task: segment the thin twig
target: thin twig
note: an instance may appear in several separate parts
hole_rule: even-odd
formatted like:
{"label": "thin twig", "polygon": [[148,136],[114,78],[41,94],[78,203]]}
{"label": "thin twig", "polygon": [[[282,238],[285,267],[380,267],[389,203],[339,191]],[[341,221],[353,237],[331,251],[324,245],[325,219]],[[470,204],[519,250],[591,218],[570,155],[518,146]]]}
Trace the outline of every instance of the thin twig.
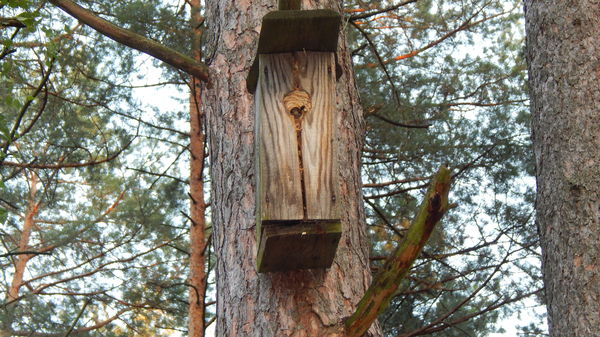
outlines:
{"label": "thin twig", "polygon": [[372,16],[391,11],[395,10],[399,8],[415,2],[418,0],[409,0],[400,3],[383,9],[361,14],[355,15],[353,15],[348,18],[350,21],[354,21],[371,17]]}
{"label": "thin twig", "polygon": [[71,333],[79,320],[83,314],[85,310],[88,305],[92,300],[93,299],[89,298],[84,302],[84,304],[69,329],[65,334],[64,337],[68,337]]}

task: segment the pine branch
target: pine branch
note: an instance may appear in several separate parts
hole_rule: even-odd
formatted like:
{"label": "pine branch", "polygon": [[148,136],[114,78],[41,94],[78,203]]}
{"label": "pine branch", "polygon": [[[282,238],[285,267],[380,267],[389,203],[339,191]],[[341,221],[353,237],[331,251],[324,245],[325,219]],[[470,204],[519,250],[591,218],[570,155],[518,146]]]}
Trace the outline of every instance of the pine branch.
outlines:
{"label": "pine branch", "polygon": [[105,163],[115,159],[117,157],[128,147],[126,147],[111,155],[101,159],[86,162],[70,163],[47,164],[35,163],[36,162],[23,163],[7,161],[3,162],[2,165],[9,167],[25,168],[34,169],[50,169],[57,170],[67,168],[77,168],[84,167],[93,166]]}
{"label": "pine branch", "polygon": [[397,180],[379,183],[365,183],[361,186],[364,188],[376,188],[385,187],[391,185],[404,184],[406,183],[417,182],[425,180],[431,179],[431,176],[427,177],[416,177]]}
{"label": "pine branch", "polygon": [[73,17],[113,40],[127,46],[152,56],[203,81],[207,82],[209,78],[209,74],[208,67],[203,63],[195,61],[194,59],[177,51],[129,30],[119,27],[100,17],[69,0],[48,0],[53,4],[61,9]]}
{"label": "pine branch", "polygon": [[9,18],[4,17],[0,17],[0,28],[12,27],[17,28],[25,28],[26,26],[25,24],[18,19],[13,17]]}
{"label": "pine branch", "polygon": [[11,252],[3,254],[0,254],[0,258],[19,255],[50,255],[53,253],[49,252],[29,251],[14,251],[16,252]]}
{"label": "pine branch", "polygon": [[14,162],[8,161],[4,161],[1,163],[3,166],[12,167],[34,169],[47,169],[58,170],[66,168],[78,168],[99,165],[114,160],[130,146],[137,136],[136,135],[123,147],[116,152],[110,155],[108,155],[104,158],[91,160],[86,162],[82,162],[66,163],[63,162],[64,158],[62,158],[56,163],[49,164],[41,163],[37,163],[37,158],[30,162],[26,163]]}
{"label": "pine branch", "polygon": [[484,7],[482,7],[461,24],[437,39],[419,48],[402,55],[397,56],[387,60],[382,61],[378,60],[378,63],[371,63],[357,67],[360,68],[372,68],[376,67],[380,64],[388,64],[392,62],[401,60],[413,57],[438,45],[462,31],[467,30],[482,23],[510,13],[512,10],[502,12],[474,21],[475,17],[481,13]]}
{"label": "pine branch", "polygon": [[[427,335],[442,331],[446,329],[451,327],[455,327],[459,324],[478,316],[484,315],[505,305],[516,302],[520,301],[531,296],[536,295],[540,293],[545,289],[539,288],[535,290],[521,295],[520,295],[506,299],[502,301],[496,302],[478,311],[474,312],[453,320],[446,322],[437,326],[426,329],[417,333],[420,335]],[[407,334],[400,337],[407,337],[416,336],[415,334]]]}
{"label": "pine branch", "polygon": [[[451,308],[445,313],[430,323],[426,326],[405,334],[401,335],[401,337],[411,337],[421,335],[423,335],[426,330],[436,327],[439,328],[445,326],[447,327],[449,325],[445,321],[454,314],[466,304],[470,301],[482,290],[486,287],[493,278],[500,270],[502,266],[504,266],[512,252],[508,252],[500,263],[496,265],[494,269],[482,283],[466,297],[461,301]],[[470,318],[476,316],[466,316]],[[440,331],[444,329],[443,327]]]}
{"label": "pine branch", "polygon": [[377,118],[392,125],[401,127],[410,128],[418,128],[425,129],[429,128],[432,124],[412,124],[404,122],[398,122],[383,116],[375,113],[372,113],[368,116],[372,116]]}
{"label": "pine branch", "polygon": [[45,95],[39,111],[26,128],[21,134],[17,135],[17,132],[28,109],[39,94],[47,85],[55,61],[55,57],[51,57],[50,64],[45,74],[43,68],[41,69],[43,77],[39,84],[30,97],[29,96],[18,113],[16,120],[8,136],[8,140],[0,145],[3,149],[4,155],[8,154],[8,149],[12,142],[13,142],[28,132],[33,126],[43,112],[47,101],[47,90],[45,90]]}
{"label": "pine branch", "polygon": [[385,265],[375,278],[358,305],[354,314],[345,321],[347,336],[358,337],[364,335],[378,315],[388,306],[400,283],[406,276],[412,264],[423,248],[436,225],[448,209],[448,195],[452,179],[450,171],[446,166],[441,166],[431,183],[416,217],[400,245],[387,261]]}
{"label": "pine branch", "polygon": [[354,21],[367,18],[380,14],[395,10],[399,8],[415,2],[418,0],[407,0],[395,5],[379,10],[362,14],[350,16],[349,19],[350,21]]}
{"label": "pine branch", "polygon": [[391,229],[398,237],[399,238],[403,238],[404,234],[393,225],[387,218],[383,212],[383,211],[378,208],[377,205],[368,199],[364,199],[364,200],[375,212],[382,221],[383,221],[387,228]]}
{"label": "pine branch", "polygon": [[390,84],[397,106],[400,107],[400,99],[398,91],[390,74],[383,59],[378,51],[376,46],[369,36],[369,34],[353,21],[352,24],[363,36],[367,41],[372,51],[375,55]]}
{"label": "pine branch", "polygon": [[[90,326],[86,326],[81,328],[70,331],[70,335],[75,335],[80,334],[101,328],[114,321],[118,319],[125,313],[133,310],[136,308],[125,308],[116,312],[114,315],[109,317],[104,320],[96,322],[96,324]],[[30,331],[12,331],[12,336],[22,336],[45,337],[61,337],[65,334],[51,333],[46,333]]]}
{"label": "pine branch", "polygon": [[189,184],[189,181],[164,173],[158,173],[146,170],[139,168],[126,167],[127,169],[154,176],[160,177],[164,177],[172,179],[180,183],[185,184]]}
{"label": "pine branch", "polygon": [[77,323],[80,319],[88,305],[91,303],[92,299],[90,298],[88,298],[84,303],[77,316],[69,328],[69,330],[65,333],[64,337],[68,337],[73,331]]}

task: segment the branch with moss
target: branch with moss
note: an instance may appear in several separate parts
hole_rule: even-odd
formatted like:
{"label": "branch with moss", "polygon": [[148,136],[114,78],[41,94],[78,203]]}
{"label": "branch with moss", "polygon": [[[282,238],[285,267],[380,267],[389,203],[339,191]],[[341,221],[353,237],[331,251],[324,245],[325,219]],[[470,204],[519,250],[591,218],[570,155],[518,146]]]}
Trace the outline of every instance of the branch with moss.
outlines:
{"label": "branch with moss", "polygon": [[371,285],[359,303],[354,314],[347,319],[345,323],[347,336],[352,337],[359,337],[365,334],[377,317],[389,304],[397,290],[399,285],[409,271],[411,266],[422,250],[436,225],[449,208],[448,195],[452,179],[451,171],[446,166],[441,166],[432,181],[417,215],[402,242],[386,262],[384,266],[376,276]]}
{"label": "branch with moss", "polygon": [[192,58],[151,39],[145,37],[132,31],[119,27],[88,10],[69,0],[49,0],[49,2],[58,7],[73,17],[97,31],[115,41],[154,57],[203,81],[208,81],[209,76],[208,68],[204,63],[198,62]]}

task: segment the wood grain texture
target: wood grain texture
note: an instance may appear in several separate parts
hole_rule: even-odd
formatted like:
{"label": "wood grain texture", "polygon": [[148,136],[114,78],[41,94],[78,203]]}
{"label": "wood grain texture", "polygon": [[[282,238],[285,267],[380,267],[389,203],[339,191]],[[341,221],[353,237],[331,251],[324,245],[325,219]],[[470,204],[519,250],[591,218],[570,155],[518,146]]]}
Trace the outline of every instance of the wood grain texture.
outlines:
{"label": "wood grain texture", "polygon": [[[260,218],[264,220],[319,219],[339,219],[336,198],[335,156],[333,152],[335,96],[335,63],[333,53],[307,52],[293,53],[259,55],[260,70],[258,90],[256,95],[258,168],[258,203]],[[298,150],[297,133],[294,116],[286,111],[283,102],[285,95],[298,88],[308,92],[312,106],[301,119],[301,150]],[[304,206],[302,193],[305,193],[306,204]],[[302,166],[299,159],[298,151],[301,151]]]}
{"label": "wood grain texture", "polygon": [[332,53],[300,53],[300,86],[312,95],[312,109],[303,119],[302,141],[307,217],[311,219],[339,219],[335,189],[337,185],[336,166],[335,156],[333,152],[333,141],[335,137],[333,125],[335,109],[335,61]]}
{"label": "wood grain texture", "polygon": [[335,158],[333,151],[335,96],[335,62],[333,53],[297,52],[291,53],[259,55],[259,81],[256,96],[257,194],[257,239],[259,243],[257,258],[257,268],[261,272],[316,268],[328,268],[333,261],[341,233],[341,226],[336,197]]}
{"label": "wood grain texture", "polygon": [[263,220],[303,219],[302,191],[297,151],[295,126],[293,118],[285,110],[282,99],[292,86],[292,78],[286,75],[291,73],[290,64],[286,58],[272,55],[259,55],[260,70],[259,81],[256,97],[256,127],[258,158],[257,179],[257,210],[259,210],[257,217]]}

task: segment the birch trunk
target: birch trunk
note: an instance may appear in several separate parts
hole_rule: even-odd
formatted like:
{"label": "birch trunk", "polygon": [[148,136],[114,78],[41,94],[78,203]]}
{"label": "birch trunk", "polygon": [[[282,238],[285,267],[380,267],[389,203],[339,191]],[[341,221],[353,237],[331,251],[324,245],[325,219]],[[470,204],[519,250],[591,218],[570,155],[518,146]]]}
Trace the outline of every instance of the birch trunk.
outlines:
{"label": "birch trunk", "polygon": [[529,64],[534,144],[538,193],[536,206],[543,258],[543,268],[551,336],[600,336],[600,111],[600,2],[585,0],[559,1],[546,0],[525,0],[527,31],[527,56]]}
{"label": "birch trunk", "polygon": [[[352,70],[344,36],[341,36],[337,56],[344,73],[337,83],[337,138],[335,142],[339,165],[339,184],[343,233],[333,265],[330,269],[257,274],[255,264],[257,246],[255,228],[254,125],[253,96],[246,91],[246,77],[256,50],[262,16],[276,8],[276,1],[256,0],[216,0],[207,2],[208,33],[209,37],[205,51],[211,71],[211,82],[203,92],[203,100],[206,114],[212,179],[214,241],[217,254],[216,276],[217,280],[217,336],[305,336],[342,335],[342,320],[350,315],[368,286],[371,279],[368,260],[368,248],[361,191],[360,170],[360,153],[363,142],[364,122],[354,83]],[[338,1],[304,2],[304,9],[325,8],[340,10]]]}

